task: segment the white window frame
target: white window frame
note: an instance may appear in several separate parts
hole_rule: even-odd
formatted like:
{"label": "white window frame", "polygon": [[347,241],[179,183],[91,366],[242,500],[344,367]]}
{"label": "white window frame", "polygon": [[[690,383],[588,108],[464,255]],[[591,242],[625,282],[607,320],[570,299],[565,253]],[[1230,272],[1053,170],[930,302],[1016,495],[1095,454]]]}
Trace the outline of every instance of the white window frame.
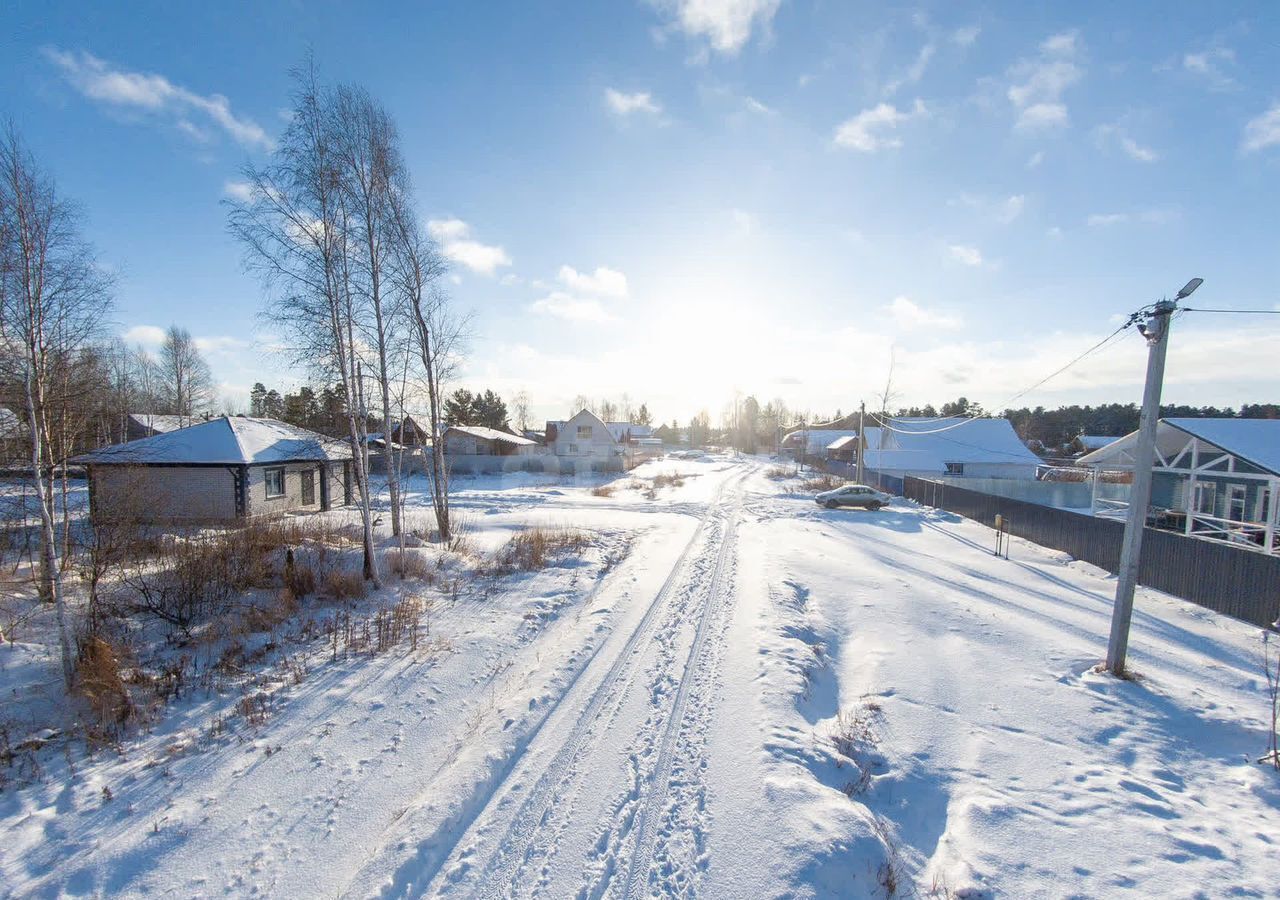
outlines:
{"label": "white window frame", "polygon": [[[264,469],[264,481],[265,495],[266,499],[278,499],[286,496],[287,492],[286,467],[272,467]],[[272,478],[275,473],[279,473],[280,487],[278,492],[272,493]]]}
{"label": "white window frame", "polygon": [[1262,486],[1259,490],[1255,502],[1255,514],[1254,521],[1266,523],[1269,511],[1268,504],[1272,489],[1268,486]]}
{"label": "white window frame", "polygon": [[580,425],[576,426],[576,436],[578,440],[591,440],[593,436],[593,426],[589,425]]}
{"label": "white window frame", "polygon": [[[1195,491],[1193,499],[1193,511],[1199,515],[1216,516],[1217,488],[1216,483],[1211,481],[1198,481],[1195,485]],[[1205,500],[1208,499],[1207,510]]]}
{"label": "white window frame", "polygon": [[[1242,522],[1246,520],[1247,487],[1241,484],[1227,484],[1226,489],[1226,501],[1225,518],[1234,521]],[[1235,515],[1238,507],[1239,515]]]}
{"label": "white window frame", "polygon": [[568,446],[568,450],[569,454],[579,454],[579,448],[576,443],[570,443]]}

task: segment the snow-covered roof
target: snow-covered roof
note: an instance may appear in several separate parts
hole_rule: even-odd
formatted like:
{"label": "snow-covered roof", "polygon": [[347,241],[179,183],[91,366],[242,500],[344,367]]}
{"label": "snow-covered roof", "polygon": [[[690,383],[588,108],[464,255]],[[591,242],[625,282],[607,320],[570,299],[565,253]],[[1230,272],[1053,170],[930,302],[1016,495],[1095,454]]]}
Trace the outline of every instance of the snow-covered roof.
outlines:
{"label": "snow-covered roof", "polygon": [[454,425],[450,427],[450,430],[466,434],[478,438],[491,441],[498,441],[516,445],[535,445],[535,441],[500,430],[481,426]]}
{"label": "snow-covered roof", "polygon": [[13,439],[26,436],[26,427],[18,416],[11,410],[5,407],[0,407],[0,439]]}
{"label": "snow-covered roof", "polygon": [[1118,436],[1085,435],[1081,434],[1076,438],[1077,442],[1088,451],[1099,449],[1117,440]]}
{"label": "snow-covered roof", "polygon": [[188,416],[161,414],[135,413],[128,416],[131,421],[140,427],[148,429],[157,434],[171,432],[205,420]]}
{"label": "snow-covered roof", "polygon": [[867,461],[873,468],[880,459],[886,468],[912,468],[904,465],[889,465],[888,456],[875,458],[872,454],[896,451],[910,452],[923,471],[944,471],[946,463],[995,463],[1037,465],[1042,461],[1023,445],[1009,421],[1003,418],[963,418],[959,417],[925,418],[905,417],[888,419],[885,427],[867,428]]}
{"label": "snow-covered roof", "polygon": [[852,435],[844,435],[829,443],[826,448],[828,450],[838,450],[857,440],[857,434]]}
{"label": "snow-covered roof", "polygon": [[616,440],[622,440],[629,432],[632,438],[639,438],[650,437],[652,433],[652,426],[642,425],[626,422],[609,422],[605,425]]}
{"label": "snow-covered roof", "polygon": [[[1275,474],[1280,474],[1280,420],[1265,419],[1209,418],[1178,418],[1160,419],[1157,426],[1157,445],[1166,456],[1177,451],[1179,443],[1185,443],[1186,438],[1177,439],[1177,434],[1190,435],[1218,447],[1236,457]],[[1137,435],[1135,431],[1079,458],[1077,464],[1099,466],[1113,465],[1126,468],[1131,464],[1131,458],[1125,459],[1122,455],[1136,444]]]}
{"label": "snow-covered roof", "polygon": [[300,461],[323,461],[349,459],[351,454],[347,444],[277,420],[234,416],[225,416],[176,430],[104,448],[75,457],[72,462],[84,464],[255,465]]}

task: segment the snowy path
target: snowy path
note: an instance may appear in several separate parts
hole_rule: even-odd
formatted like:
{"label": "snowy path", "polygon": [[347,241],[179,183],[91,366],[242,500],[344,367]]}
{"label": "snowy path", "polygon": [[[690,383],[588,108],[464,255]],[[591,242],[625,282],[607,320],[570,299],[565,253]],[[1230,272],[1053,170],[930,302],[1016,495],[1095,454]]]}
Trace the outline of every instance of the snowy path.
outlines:
{"label": "snowy path", "polygon": [[714,492],[699,524],[630,631],[617,633],[577,679],[436,873],[411,856],[387,875],[388,858],[376,860],[349,883],[350,891],[382,881],[386,895],[445,894],[492,897],[529,893],[556,896],[647,895],[652,861],[661,860],[664,879],[677,885],[690,883],[700,863],[706,817],[699,815],[697,782],[719,641],[732,595],[726,584],[733,554],[733,535],[746,471],[737,472]]}

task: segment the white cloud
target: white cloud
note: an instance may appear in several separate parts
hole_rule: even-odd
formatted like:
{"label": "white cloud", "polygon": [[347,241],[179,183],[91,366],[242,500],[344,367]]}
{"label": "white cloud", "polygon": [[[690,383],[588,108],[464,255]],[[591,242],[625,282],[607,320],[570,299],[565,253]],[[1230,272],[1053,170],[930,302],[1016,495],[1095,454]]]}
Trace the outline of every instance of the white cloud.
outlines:
{"label": "white cloud", "polygon": [[1219,91],[1230,90],[1236,86],[1235,80],[1224,71],[1224,65],[1233,65],[1235,61],[1234,51],[1224,46],[1214,46],[1201,51],[1184,55],[1182,62],[1184,70],[1203,80],[1211,90]]}
{"label": "white cloud", "polygon": [[980,34],[981,30],[977,25],[958,28],[952,32],[951,37],[952,42],[960,46],[965,47],[973,45]]}
{"label": "white cloud", "polygon": [[901,328],[909,328],[927,326],[947,329],[958,328],[962,323],[958,317],[929,311],[921,307],[905,296],[899,296],[884,308]]}
{"label": "white cloud", "polygon": [[1015,126],[1022,131],[1051,129],[1067,126],[1069,119],[1067,107],[1062,101],[1063,93],[1083,76],[1082,70],[1076,61],[1079,50],[1078,35],[1073,31],[1053,35],[1041,43],[1039,57],[1032,60],[1023,60],[1010,69],[1011,82],[1006,95],[1019,115]]}
{"label": "white cloud", "polygon": [[776,115],[776,110],[759,101],[753,97],[747,96],[744,101],[744,104],[749,111],[763,115]]}
{"label": "white cloud", "polygon": [[465,222],[456,218],[428,220],[427,226],[430,235],[438,241],[445,257],[477,273],[493,276],[498,268],[511,265],[511,259],[501,246],[486,245],[471,238],[471,227]]}
{"label": "white cloud", "polygon": [[1114,213],[1091,214],[1087,217],[1086,224],[1091,227],[1105,227],[1123,224],[1133,223],[1155,225],[1162,225],[1177,221],[1180,217],[1179,211],[1175,209],[1163,208],[1154,208],[1133,213],[1120,212]]}
{"label": "white cloud", "polygon": [[1137,161],[1146,162],[1154,162],[1159,158],[1157,153],[1151,149],[1140,145],[1135,141],[1128,137],[1121,137],[1121,146],[1125,153],[1133,159]]}
{"label": "white cloud", "polygon": [[612,113],[621,117],[627,117],[636,112],[651,115],[659,115],[662,111],[661,105],[653,99],[650,93],[646,91],[630,93],[624,93],[609,87],[605,92],[606,104]]}
{"label": "white cloud", "polygon": [[127,330],[122,336],[125,342],[141,344],[148,346],[159,346],[164,342],[166,334],[165,329],[151,325],[136,325]]}
{"label": "white cloud", "polygon": [[881,149],[902,147],[902,140],[893,134],[886,134],[912,118],[927,117],[927,111],[922,101],[917,98],[911,111],[900,111],[893,104],[883,103],[862,112],[840,124],[833,139],[836,145],[864,152],[874,152]]}
{"label": "white cloud", "polygon": [[1027,160],[1027,168],[1037,168],[1043,161],[1045,155],[1043,151],[1037,151]]}
{"label": "white cloud", "polygon": [[1270,146],[1280,145],[1280,103],[1275,103],[1270,109],[1251,120],[1245,125],[1242,148],[1246,152],[1254,152]]}
{"label": "white cloud", "polygon": [[243,349],[250,346],[250,342],[240,338],[225,335],[219,336],[195,337],[194,342],[198,350],[205,354],[216,353],[221,353]]}
{"label": "white cloud", "polygon": [[628,288],[626,276],[622,272],[602,266],[597,267],[593,273],[582,273],[567,265],[562,265],[557,277],[568,289],[577,293],[597,297],[602,296],[621,300],[627,296]]}
{"label": "white cloud", "polygon": [[235,200],[246,203],[251,202],[254,198],[254,189],[250,183],[242,180],[228,180],[224,182],[223,189],[225,195]]}
{"label": "white cloud", "polygon": [[548,315],[570,321],[600,323],[612,321],[614,317],[608,313],[600,303],[593,299],[580,298],[561,291],[554,291],[546,297],[535,302],[530,306],[530,310],[535,313]]}
{"label": "white cloud", "polygon": [[233,114],[228,98],[219,94],[202,95],[174,84],[162,75],[121,70],[85,51],[75,53],[45,46],[42,51],[45,57],[59,68],[66,81],[84,96],[109,108],[165,118],[184,133],[202,143],[211,139],[209,127],[220,129],[242,146],[253,149],[272,149],[274,143],[262,127],[251,119]]}
{"label": "white cloud", "polygon": [[916,58],[902,76],[889,82],[885,88],[885,96],[891,96],[904,86],[918,83],[923,77],[936,50],[935,44],[929,43],[924,45],[918,53]]}
{"label": "white cloud", "polygon": [[948,253],[951,259],[966,266],[979,267],[983,265],[983,256],[978,248],[970,245],[954,244],[948,246]]}
{"label": "white cloud", "polygon": [[997,220],[1003,224],[1010,224],[1020,216],[1025,206],[1025,197],[1022,195],[1012,195],[1003,202],[998,209],[996,215]]}
{"label": "white cloud", "polygon": [[755,27],[767,32],[781,0],[650,0],[654,5],[674,19],[673,25],[691,39],[705,39],[714,51],[727,55],[736,55],[750,39]]}

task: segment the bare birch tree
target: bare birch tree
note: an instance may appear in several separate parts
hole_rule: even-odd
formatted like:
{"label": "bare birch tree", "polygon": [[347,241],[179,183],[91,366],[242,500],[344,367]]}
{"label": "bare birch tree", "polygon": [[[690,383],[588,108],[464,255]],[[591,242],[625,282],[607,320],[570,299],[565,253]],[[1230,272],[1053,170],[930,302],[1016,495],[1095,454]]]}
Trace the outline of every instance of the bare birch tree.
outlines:
{"label": "bare birch tree", "polygon": [[58,195],[53,179],[40,169],[11,124],[0,141],[0,342],[0,362],[7,368],[6,377],[21,383],[27,426],[29,460],[40,516],[38,589],[43,600],[54,603],[64,680],[69,689],[74,677],[74,654],[59,561],[55,467],[64,463],[57,451],[66,449],[65,437],[55,450],[55,429],[66,422],[66,408],[59,408],[59,394],[65,405],[68,380],[59,378],[95,336],[109,304],[110,285],[81,235],[77,210]]}
{"label": "bare birch tree", "polygon": [[397,230],[396,252],[397,256],[396,275],[411,318],[414,343],[426,388],[430,420],[430,441],[429,470],[433,505],[441,542],[449,542],[453,535],[448,496],[448,468],[441,424],[444,410],[444,386],[453,368],[454,355],[465,325],[451,315],[445,293],[439,289],[439,281],[447,269],[444,259],[411,210],[409,191],[403,182],[394,195]]}
{"label": "bare birch tree", "polygon": [[216,402],[216,390],[210,368],[189,331],[176,325],[170,325],[161,346],[158,366],[162,390],[165,396],[164,411],[189,420],[212,411]]}
{"label": "bare birch tree", "polygon": [[359,384],[358,311],[351,211],[343,201],[342,162],[335,150],[334,95],[318,85],[313,65],[295,71],[296,89],[292,120],[265,167],[246,166],[244,174],[250,185],[250,199],[231,202],[230,230],[244,244],[247,267],[261,277],[271,294],[270,311],[291,336],[295,358],[337,381],[343,396],[363,531],[365,578],[380,586],[378,562],[374,551],[372,501],[368,474],[367,423]]}

